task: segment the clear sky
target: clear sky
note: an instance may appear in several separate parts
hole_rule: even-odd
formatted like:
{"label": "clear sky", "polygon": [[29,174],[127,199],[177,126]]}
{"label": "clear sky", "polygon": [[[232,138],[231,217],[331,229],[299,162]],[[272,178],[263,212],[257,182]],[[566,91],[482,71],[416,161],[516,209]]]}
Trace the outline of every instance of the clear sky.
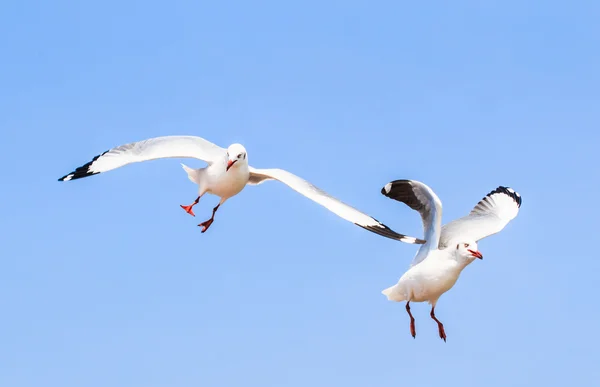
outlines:
{"label": "clear sky", "polygon": [[[0,171],[3,183],[0,192],[0,387],[344,386],[593,386],[600,377],[598,224],[600,88],[600,3],[593,1],[459,1],[422,4],[396,1],[212,1],[22,1],[0,4]],[[404,305],[387,301],[380,291],[398,281],[418,248],[374,235],[342,220],[278,182],[248,188],[221,208],[211,229],[202,235],[196,224],[208,217],[217,197],[203,197],[193,219],[178,207],[195,199],[196,191],[175,159],[134,165],[79,181],[60,183],[56,179],[110,147],[150,137],[175,134],[200,135],[224,147],[238,141],[247,147],[251,166],[284,168],[303,177],[403,233],[422,236],[418,214],[378,193],[391,179],[412,178],[428,183],[443,200],[445,221],[464,215],[488,192],[500,185],[511,186],[524,197],[520,214],[504,231],[479,243],[484,259],[467,267],[455,288],[442,297],[435,312],[446,328],[448,343],[440,340],[426,304],[413,304],[418,336],[412,339]]]}

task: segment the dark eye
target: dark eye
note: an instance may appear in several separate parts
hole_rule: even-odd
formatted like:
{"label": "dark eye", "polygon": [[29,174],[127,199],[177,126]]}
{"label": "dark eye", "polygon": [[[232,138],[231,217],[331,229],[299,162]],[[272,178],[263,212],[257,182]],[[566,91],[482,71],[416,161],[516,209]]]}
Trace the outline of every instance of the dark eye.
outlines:
{"label": "dark eye", "polygon": [[464,245],[465,248],[468,248],[469,246],[468,242],[467,244],[466,242]]}
{"label": "dark eye", "polygon": [[241,153],[237,155],[237,158],[241,158],[242,157],[242,153]]}

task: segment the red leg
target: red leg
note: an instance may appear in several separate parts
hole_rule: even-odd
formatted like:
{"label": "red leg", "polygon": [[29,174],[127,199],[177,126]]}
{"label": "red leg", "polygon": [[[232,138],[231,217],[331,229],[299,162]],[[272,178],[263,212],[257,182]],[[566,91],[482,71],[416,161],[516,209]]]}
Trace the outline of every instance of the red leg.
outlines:
{"label": "red leg", "polygon": [[192,209],[199,201],[201,196],[198,196],[194,202],[190,205],[187,206],[181,205],[181,209],[182,208],[189,214],[193,216],[195,216],[195,215]]}
{"label": "red leg", "polygon": [[203,228],[201,231],[203,234],[209,228],[214,221],[214,216],[220,205],[219,203],[213,210],[211,218],[208,220],[199,224],[198,226],[204,227]]}
{"label": "red leg", "polygon": [[410,301],[409,300],[406,304],[406,310],[410,317],[410,329],[412,337],[414,338],[416,337],[415,320],[412,315],[410,311],[410,307],[409,305]]}
{"label": "red leg", "polygon": [[434,312],[435,306],[432,306],[431,312],[430,314],[431,318],[435,320],[437,322],[438,326],[439,335],[446,343],[446,336],[445,331],[443,325],[436,317]]}

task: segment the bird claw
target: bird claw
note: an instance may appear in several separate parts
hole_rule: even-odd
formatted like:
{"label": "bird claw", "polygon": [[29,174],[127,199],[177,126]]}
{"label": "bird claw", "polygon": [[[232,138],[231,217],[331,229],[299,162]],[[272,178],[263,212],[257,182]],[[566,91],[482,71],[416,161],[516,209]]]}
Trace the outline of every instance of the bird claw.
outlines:
{"label": "bird claw", "polygon": [[192,209],[193,205],[189,205],[185,206],[183,205],[179,205],[189,214],[195,217],[195,215]]}
{"label": "bird claw", "polygon": [[443,327],[444,326],[439,326],[439,334],[440,338],[444,340],[445,343],[446,341],[446,336],[445,331]]}
{"label": "bird claw", "polygon": [[200,227],[202,227],[201,233],[203,233],[207,231],[210,226],[213,222],[214,220],[212,219],[210,219],[206,221],[199,224],[197,225]]}

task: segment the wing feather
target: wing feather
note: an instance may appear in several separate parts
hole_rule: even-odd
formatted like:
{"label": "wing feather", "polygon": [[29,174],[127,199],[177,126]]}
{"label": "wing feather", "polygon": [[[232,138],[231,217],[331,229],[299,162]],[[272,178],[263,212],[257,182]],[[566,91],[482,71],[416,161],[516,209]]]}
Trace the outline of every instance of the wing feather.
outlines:
{"label": "wing feather", "polygon": [[367,230],[388,238],[412,244],[421,244],[425,241],[415,238],[397,233],[382,223],[368,215],[342,202],[305,180],[287,171],[280,169],[260,169],[250,168],[250,177],[249,184],[256,185],[268,180],[277,180],[285,184],[294,190],[328,209],[340,217],[357,225]]}
{"label": "wing feather", "polygon": [[485,196],[473,209],[468,215],[453,221],[443,226],[439,246],[440,249],[446,248],[455,241],[468,239],[478,241],[484,238],[499,232],[513,219],[517,216],[521,205],[522,199],[519,193],[508,187],[500,186]]}
{"label": "wing feather", "polygon": [[387,184],[382,188],[381,193],[387,197],[404,203],[412,209],[420,213],[422,221],[426,243],[422,245],[412,262],[411,266],[416,265],[424,260],[428,255],[431,250],[437,249],[438,243],[440,236],[442,213],[442,205],[439,198],[432,189],[423,183],[413,180],[396,180]]}
{"label": "wing feather", "polygon": [[115,169],[133,163],[165,158],[196,158],[211,163],[226,153],[224,149],[200,137],[192,136],[163,136],[123,145],[111,149],[95,157],[89,162],[76,169],[72,172],[58,179],[60,181],[66,181],[78,179]]}

